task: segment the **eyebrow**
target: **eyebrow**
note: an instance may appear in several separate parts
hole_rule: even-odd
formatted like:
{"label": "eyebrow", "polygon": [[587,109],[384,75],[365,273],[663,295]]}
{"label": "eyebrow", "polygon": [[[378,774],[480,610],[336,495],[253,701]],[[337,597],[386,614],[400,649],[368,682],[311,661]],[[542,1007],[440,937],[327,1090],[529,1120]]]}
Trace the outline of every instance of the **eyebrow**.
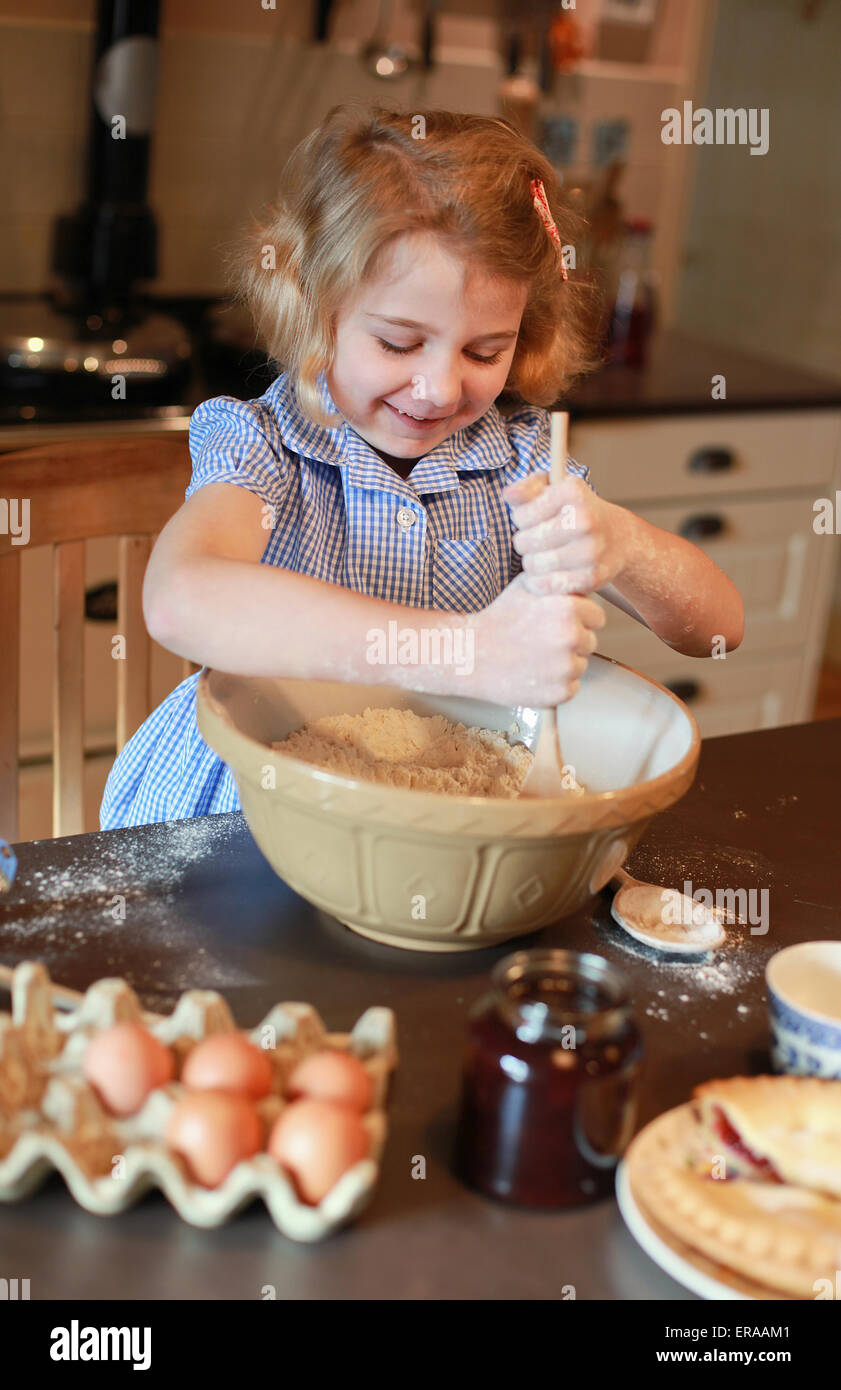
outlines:
{"label": "eyebrow", "polygon": [[[397,326],[412,328],[428,332],[434,332],[429,326],[419,322],[403,318],[386,316],[377,314],[367,313],[366,316]],[[483,341],[489,339],[508,339],[517,337],[517,330],[500,330],[477,335],[472,341]]]}

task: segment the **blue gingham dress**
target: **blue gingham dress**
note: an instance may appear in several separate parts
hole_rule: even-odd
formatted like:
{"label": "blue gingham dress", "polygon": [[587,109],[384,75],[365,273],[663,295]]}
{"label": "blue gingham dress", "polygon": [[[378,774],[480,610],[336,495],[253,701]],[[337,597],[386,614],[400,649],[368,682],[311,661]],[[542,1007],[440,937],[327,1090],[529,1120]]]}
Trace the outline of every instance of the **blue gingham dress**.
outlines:
{"label": "blue gingham dress", "polygon": [[[189,442],[194,471],[185,497],[208,483],[227,482],[253,491],[270,509],[271,532],[261,561],[400,604],[472,613],[490,604],[520,569],[520,558],[512,548],[510,512],[500,493],[507,484],[549,466],[550,433],[548,411],[526,405],[504,418],[493,404],[477,422],[455,433],[417,461],[407,481],[400,478],[347,423],[329,429],[310,422],[298,404],[290,374],[283,373],[260,398],[246,401],[223,395],[200,404],[190,419]],[[231,771],[200,737],[195,718],[196,673],[182,681],[144,722],[117,756],[108,778],[99,815],[102,830],[237,810],[241,805]],[[568,460],[566,469],[591,485],[587,466]],[[323,375],[319,379],[321,399],[335,409]]]}

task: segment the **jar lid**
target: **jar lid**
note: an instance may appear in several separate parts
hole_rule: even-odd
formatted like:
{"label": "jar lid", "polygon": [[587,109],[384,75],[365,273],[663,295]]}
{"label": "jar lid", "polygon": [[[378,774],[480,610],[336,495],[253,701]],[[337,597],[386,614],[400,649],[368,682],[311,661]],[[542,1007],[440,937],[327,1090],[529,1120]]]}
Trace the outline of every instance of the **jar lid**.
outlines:
{"label": "jar lid", "polygon": [[653,222],[648,218],[640,216],[626,219],[623,224],[623,230],[628,234],[650,235],[653,231]]}
{"label": "jar lid", "polygon": [[502,1011],[523,1041],[551,1038],[570,1025],[589,1036],[596,1037],[617,1026],[629,1008],[630,983],[622,971],[599,955],[559,949],[519,951],[500,960],[492,971],[491,979]]}

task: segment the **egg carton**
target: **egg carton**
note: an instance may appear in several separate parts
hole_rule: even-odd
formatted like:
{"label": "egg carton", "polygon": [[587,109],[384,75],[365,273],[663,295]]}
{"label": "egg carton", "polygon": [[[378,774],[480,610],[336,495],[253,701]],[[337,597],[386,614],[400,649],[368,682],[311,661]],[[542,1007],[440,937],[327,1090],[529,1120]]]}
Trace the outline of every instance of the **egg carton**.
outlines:
{"label": "egg carton", "polygon": [[[246,1037],[260,1047],[268,1036],[275,1044],[264,1049],[276,1076],[272,1093],[256,1104],[267,1129],[287,1104],[282,1095],[288,1075],[302,1058],[322,1048],[344,1049],[358,1056],[373,1080],[372,1108],[362,1117],[371,1141],[370,1155],[346,1171],[317,1207],[305,1204],[275,1159],[264,1153],[238,1163],[218,1187],[208,1189],[194,1182],[183,1159],[162,1142],[171,1108],[186,1089],[177,1079],[151,1093],[140,1112],[122,1120],[106,1110],[80,1070],[84,1053],[92,1035],[121,1021],[139,1022],[176,1054],[176,1077],[195,1042],[213,1034],[237,1030],[226,999],[214,991],[190,990],[181,995],[171,1015],[145,1014],[133,989],[121,978],[100,979],[81,996],[53,985],[43,964],[25,961],[11,975],[12,1013],[0,1013],[0,1202],[15,1202],[35,1192],[55,1169],[59,1171],[75,1201],[96,1215],[115,1215],[137,1202],[150,1188],[159,1188],[184,1221],[202,1228],[222,1225],[260,1196],[280,1232],[297,1241],[316,1242],[358,1216],[374,1192],[387,1130],[385,1103],[390,1074],[397,1061],[395,1019],[391,1009],[376,1006],[365,1010],[349,1034],[329,1034],[315,1009],[303,1002],[278,1003]],[[54,1008],[54,999],[73,997],[78,1005],[67,1013]]]}

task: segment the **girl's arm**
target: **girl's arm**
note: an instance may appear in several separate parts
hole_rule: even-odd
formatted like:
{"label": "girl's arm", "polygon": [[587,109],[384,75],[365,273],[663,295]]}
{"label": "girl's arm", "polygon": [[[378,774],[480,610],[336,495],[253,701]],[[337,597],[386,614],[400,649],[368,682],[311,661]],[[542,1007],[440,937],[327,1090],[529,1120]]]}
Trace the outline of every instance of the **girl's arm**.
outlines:
{"label": "girl's arm", "polygon": [[143,611],[148,631],[162,646],[193,661],[236,674],[399,683],[397,672],[366,662],[367,633],[391,620],[418,621],[418,611],[371,598],[310,577],[260,562],[270,535],[262,524],[267,510],[261,498],[246,488],[224,482],[203,486],[184,503],[159,535],[148,564],[143,587]]}
{"label": "girl's arm", "polygon": [[537,473],[508,486],[502,495],[511,505],[515,528],[514,547],[522,557],[526,585],[533,594],[597,592],[654,631],[662,641],[682,654],[710,658],[716,638],[723,639],[727,652],[739,647],[744,633],[744,606],[738,589],[710,557],[692,543],[646,521],[634,513],[593,494],[580,479],[569,477],[560,483],[548,484],[545,473]]}
{"label": "girl's arm", "polygon": [[[730,652],[740,645],[744,632],[744,605],[738,589],[710,557],[690,542],[648,522],[628,510],[606,503],[621,515],[615,519],[622,538],[623,563],[610,584],[597,591],[610,601],[616,603],[609,590],[613,589],[632,607],[631,616],[635,616],[675,650],[689,656],[710,657],[715,638],[724,638],[725,649]],[[628,612],[627,604],[617,603],[618,607]]]}
{"label": "girl's arm", "polygon": [[[386,683],[429,693],[461,694],[500,702],[550,704],[570,698],[596,644],[594,630],[604,624],[604,614],[590,598],[554,596],[538,602],[516,581],[490,606],[475,615],[422,609],[373,598],[311,577],[260,562],[269,536],[261,523],[267,509],[259,497],[246,488],[223,482],[200,487],[182,506],[158,537],[145,574],[143,594],[144,617],[150,634],[166,648],[195,662],[241,675],[319,679],[368,684]],[[390,623],[400,632],[439,629],[453,646],[454,661],[394,660],[388,651]]]}

